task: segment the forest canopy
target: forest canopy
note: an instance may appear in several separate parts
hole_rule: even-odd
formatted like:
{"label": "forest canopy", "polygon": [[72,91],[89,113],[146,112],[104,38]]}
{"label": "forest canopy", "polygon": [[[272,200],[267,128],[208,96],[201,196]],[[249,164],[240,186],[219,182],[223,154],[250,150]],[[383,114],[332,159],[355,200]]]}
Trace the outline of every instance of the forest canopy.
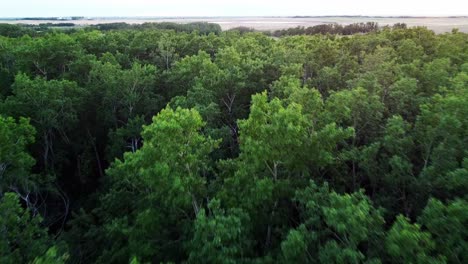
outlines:
{"label": "forest canopy", "polygon": [[468,35],[454,30],[450,33],[437,34],[423,27],[408,27],[403,24],[383,28],[374,23],[297,28],[268,34],[244,28],[222,32],[218,24],[199,23],[183,25],[150,23],[141,25],[111,24],[59,30],[46,25],[35,27],[0,24],[0,263],[460,263],[468,262]]}

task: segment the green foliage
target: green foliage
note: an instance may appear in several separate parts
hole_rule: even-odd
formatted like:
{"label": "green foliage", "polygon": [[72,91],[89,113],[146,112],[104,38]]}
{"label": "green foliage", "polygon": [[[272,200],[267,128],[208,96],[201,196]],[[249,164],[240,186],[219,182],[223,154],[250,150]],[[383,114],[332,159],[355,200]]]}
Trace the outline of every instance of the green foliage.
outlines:
{"label": "green foliage", "polygon": [[306,126],[306,121],[304,117],[301,113],[301,106],[293,103],[286,108],[282,107],[282,102],[278,99],[274,99],[268,103],[266,93],[262,94],[253,96],[251,109],[249,119],[239,123],[241,135],[240,139],[242,155],[246,157],[246,162],[255,167],[266,167],[275,179],[278,178],[278,170],[282,167],[291,172],[295,169],[300,170],[299,164],[294,164],[303,160],[299,157],[292,156],[282,150],[287,149],[294,153],[302,153],[307,139]]}
{"label": "green foliage", "polygon": [[[303,172],[309,166],[315,166],[319,168],[333,163],[333,154],[338,143],[352,136],[353,129],[338,129],[334,123],[328,124],[322,127],[315,125],[307,116],[303,114],[302,105],[293,102],[284,107],[282,101],[276,98],[268,102],[267,95],[264,93],[253,96],[250,114],[248,119],[239,122],[242,158],[251,166],[259,168],[266,168],[273,178],[277,179],[279,170],[285,170],[289,174],[296,172]],[[311,97],[320,105],[320,97],[316,98]],[[296,153],[296,156],[292,156],[288,153]]]}
{"label": "green foliage", "polygon": [[109,132],[109,136],[110,142],[107,149],[108,155],[108,160],[111,160],[115,158],[122,159],[125,152],[135,152],[142,146],[142,142],[141,133],[145,122],[143,116],[137,116],[136,118],[130,119],[126,125],[113,131]]}
{"label": "green foliage", "polygon": [[[206,192],[205,181],[209,170],[207,156],[215,149],[219,142],[203,135],[200,131],[204,125],[200,115],[194,110],[166,108],[153,118],[153,123],[143,128],[142,136],[144,144],[142,148],[133,153],[125,153],[123,161],[118,160],[106,171],[111,183],[109,191],[102,199],[102,210],[106,217],[112,217],[105,224],[108,233],[104,234],[107,239],[122,239],[129,236],[128,249],[124,251],[118,248],[110,249],[109,253],[101,255],[101,261],[107,261],[111,258],[117,261],[120,257],[128,259],[126,255],[131,252],[143,260],[162,260],[177,256],[176,249],[181,243],[177,237],[185,235],[179,229],[193,220],[195,215],[200,211]],[[155,234],[159,234],[159,239],[154,241],[151,237]],[[161,252],[166,252],[168,256],[162,257]],[[166,214],[163,218],[162,211]]]}
{"label": "green foliage", "polygon": [[47,250],[47,252],[42,256],[34,259],[33,264],[46,264],[50,263],[61,264],[65,264],[69,256],[68,257],[68,254],[59,255],[61,254],[56,251],[58,251],[56,247],[52,247]]}
{"label": "green foliage", "polygon": [[382,119],[383,115],[383,105],[378,96],[370,94],[371,93],[363,88],[357,88],[352,90],[345,90],[334,93],[327,99],[325,107],[326,111],[325,117],[328,118],[327,120],[333,121],[343,126],[347,127],[349,126],[354,128],[357,142],[366,142],[370,137],[375,137],[378,132],[379,128],[378,126]]}
{"label": "green foliage", "polygon": [[208,217],[203,209],[197,214],[197,218],[195,222],[193,239],[190,243],[190,253],[188,263],[237,263],[244,262],[249,250],[250,252],[248,233],[248,225],[249,219],[247,214],[240,209],[232,209],[227,212],[220,208],[220,204],[218,200],[212,200],[208,205],[209,215]]}
{"label": "green foliage", "polygon": [[[89,84],[93,86],[93,92],[89,95],[95,97],[90,99],[94,101],[98,98],[102,100],[98,108],[104,122],[110,122],[109,124],[116,128],[120,127],[122,123],[126,123],[129,119],[134,118],[138,115],[149,113],[155,113],[159,108],[159,96],[155,93],[154,88],[157,70],[153,65],[141,65],[135,62],[130,69],[123,69],[119,64],[115,62],[97,62],[91,67]],[[108,54],[111,60],[115,59],[112,55]]]}
{"label": "green foliage", "polygon": [[52,33],[40,38],[35,38],[31,39],[28,35],[22,37],[19,45],[16,47],[15,52],[17,56],[17,64],[21,72],[27,73],[33,75],[37,75],[49,79],[59,78],[68,72],[70,65],[81,53],[81,48],[75,39],[65,34],[59,33]]}
{"label": "green foliage", "polygon": [[435,199],[430,199],[428,204],[424,210],[418,221],[431,233],[436,244],[437,252],[447,257],[448,263],[462,263],[466,262],[468,245],[466,226],[468,222],[468,216],[467,212],[468,204],[465,200],[456,200],[445,205],[441,202]]}
{"label": "green foliage", "polygon": [[41,166],[46,172],[50,172],[54,170],[55,164],[59,158],[54,155],[60,151],[53,145],[58,145],[55,141],[59,139],[66,144],[70,142],[69,134],[72,129],[75,129],[78,119],[78,113],[84,91],[76,85],[76,83],[65,80],[54,80],[48,81],[40,77],[32,79],[23,74],[16,75],[16,78],[13,87],[13,95],[9,96],[0,106],[3,112],[15,117],[25,116],[30,118],[32,125],[36,128],[38,140],[42,150],[40,151],[42,158],[40,161]]}
{"label": "green foliage", "polygon": [[[298,228],[290,231],[286,239],[281,245],[283,257],[288,261],[296,263],[310,262],[315,263],[359,263],[373,260],[374,254],[378,253],[379,241],[383,234],[382,226],[383,220],[380,211],[375,209],[367,197],[362,192],[341,195],[330,190],[327,184],[319,187],[312,181],[309,187],[296,193],[296,199],[300,203],[303,222]],[[366,252],[361,249],[364,244],[368,245]]]}
{"label": "green foliage", "polygon": [[29,35],[33,34],[33,31],[32,30],[25,27],[23,27],[19,25],[16,25],[3,23],[1,24],[0,25],[0,36],[4,36],[14,38],[29,34]]}
{"label": "green foliage", "polygon": [[465,195],[462,190],[466,190],[467,184],[466,177],[458,177],[465,169],[466,150],[468,146],[467,135],[467,131],[468,123],[466,117],[468,113],[467,93],[456,95],[434,96],[432,102],[421,106],[421,113],[416,122],[415,127],[417,141],[421,147],[423,164],[422,173],[427,184],[432,186],[430,191],[439,198],[452,198]]}
{"label": "green foliage", "polygon": [[42,228],[40,224],[42,220],[40,216],[32,216],[29,211],[22,208],[20,204],[19,197],[13,193],[5,193],[0,199],[0,263],[26,263],[33,260],[37,256],[41,256],[47,249],[49,243],[49,239],[46,229]]}
{"label": "green foliage", "polygon": [[399,215],[395,221],[392,227],[389,231],[385,243],[387,251],[392,261],[396,263],[445,263],[444,258],[431,256],[431,253],[435,247],[435,244],[431,237],[430,233],[421,230],[420,226],[417,224],[411,224],[408,219],[401,215]]}
{"label": "green foliage", "polygon": [[3,118],[5,117],[0,116],[0,145],[2,146],[0,150],[0,195],[12,188],[18,191],[31,188],[34,182],[31,178],[31,168],[35,162],[26,149],[28,145],[34,142],[35,129],[29,124],[29,119],[21,118],[18,123],[11,117]]}

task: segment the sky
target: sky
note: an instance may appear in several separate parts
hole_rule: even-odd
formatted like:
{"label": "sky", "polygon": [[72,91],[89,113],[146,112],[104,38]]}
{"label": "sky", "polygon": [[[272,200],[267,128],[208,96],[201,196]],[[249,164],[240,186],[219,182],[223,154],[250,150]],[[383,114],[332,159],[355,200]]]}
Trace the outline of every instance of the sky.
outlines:
{"label": "sky", "polygon": [[312,16],[335,15],[357,15],[390,16],[468,16],[468,0],[367,0],[286,0],[282,1],[266,0],[239,0],[233,1],[211,0],[76,0],[0,0],[0,17],[40,17],[81,16],[89,17],[102,16],[225,16]]}

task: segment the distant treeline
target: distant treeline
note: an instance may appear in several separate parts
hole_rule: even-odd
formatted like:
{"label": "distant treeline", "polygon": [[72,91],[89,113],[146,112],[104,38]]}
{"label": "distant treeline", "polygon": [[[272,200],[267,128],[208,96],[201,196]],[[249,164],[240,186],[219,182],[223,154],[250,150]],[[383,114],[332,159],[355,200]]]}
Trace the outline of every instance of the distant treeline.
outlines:
{"label": "distant treeline", "polygon": [[273,36],[279,37],[283,36],[302,35],[330,34],[349,35],[360,33],[365,33],[374,32],[379,29],[378,23],[374,22],[369,22],[365,23],[355,23],[347,25],[333,24],[322,24],[310,27],[301,27],[291,28],[279,30],[273,32]]}
{"label": "distant treeline", "polygon": [[[390,26],[381,27],[375,22],[368,22],[366,23],[355,23],[347,25],[333,24],[323,24],[310,27],[299,27],[273,31],[259,31],[253,28],[245,27],[238,27],[227,30],[230,31],[238,31],[242,34],[253,32],[260,32],[266,35],[278,37],[284,36],[305,35],[330,34],[335,35],[350,35],[362,33],[362,34],[377,31],[382,28],[386,28]],[[86,26],[85,30],[98,30],[102,31],[121,30],[172,30],[176,32],[186,32],[188,33],[197,32],[201,35],[207,35],[211,33],[218,34],[222,32],[221,26],[215,23],[201,22],[197,22],[182,24],[170,22],[163,22],[157,23],[153,22],[149,22],[141,24],[129,24],[122,21],[117,23],[108,23]],[[10,37],[14,38],[23,36],[23,35],[38,36],[60,28],[66,32],[71,33],[76,31],[76,24],[69,22],[61,23],[42,23],[37,25],[31,24],[0,24],[0,36]],[[403,23],[396,23],[391,27],[396,29],[399,28],[404,29],[408,26]]]}
{"label": "distant treeline", "polygon": [[91,28],[94,28],[105,31],[110,30],[133,29],[137,30],[146,29],[154,29],[173,30],[176,32],[192,32],[197,31],[201,34],[207,34],[212,33],[219,34],[222,30],[219,24],[210,23],[204,22],[196,22],[184,24],[175,23],[171,22],[165,22],[157,23],[151,22],[140,24],[130,24],[122,22],[123,23],[114,23],[100,24],[91,26]]}
{"label": "distant treeline", "polygon": [[[240,26],[238,27],[232,28],[227,31],[237,31],[242,34],[254,32],[259,32],[259,31],[255,29],[250,27]],[[265,31],[267,32],[263,32],[268,34],[268,33],[272,34],[271,33],[270,31]]]}
{"label": "distant treeline", "polygon": [[[211,33],[218,34],[222,32],[220,25],[212,23],[202,22],[198,22],[183,24],[173,23],[169,22],[155,23],[131,24],[121,22],[123,23],[111,23],[91,25],[84,28],[90,30],[110,31],[111,30],[172,30],[176,32],[185,32],[189,33],[193,32],[197,32],[201,35],[206,35]],[[65,23],[42,23],[37,25],[31,24],[0,24],[0,36],[2,36],[14,38],[26,35],[33,36],[39,36],[62,27],[65,32],[63,33],[72,33],[76,31],[76,24],[67,22]]]}
{"label": "distant treeline", "polygon": [[73,23],[69,22],[64,22],[62,23],[42,23],[37,26],[33,25],[32,27],[34,28],[35,27],[49,28],[50,27],[72,27],[77,26]]}
{"label": "distant treeline", "polygon": [[0,36],[3,36],[13,38],[20,37],[25,35],[34,36],[41,36],[39,35],[55,30],[53,29],[62,28],[67,29],[74,28],[77,24],[66,22],[62,23],[42,23],[37,25],[31,24],[0,24]]}
{"label": "distant treeline", "polygon": [[36,31],[32,29],[29,25],[21,25],[9,24],[3,23],[5,24],[0,24],[0,36],[3,36],[13,38],[20,37],[24,35],[28,35],[32,36],[36,35]]}

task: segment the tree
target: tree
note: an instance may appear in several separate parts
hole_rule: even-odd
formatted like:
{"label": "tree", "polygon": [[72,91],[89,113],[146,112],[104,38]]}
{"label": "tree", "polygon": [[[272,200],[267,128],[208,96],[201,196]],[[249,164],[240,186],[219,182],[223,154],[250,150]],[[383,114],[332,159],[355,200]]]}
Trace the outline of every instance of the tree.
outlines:
{"label": "tree", "polygon": [[465,164],[467,144],[467,132],[468,123],[465,117],[468,113],[467,100],[466,93],[443,96],[434,96],[430,102],[421,106],[421,113],[418,117],[415,124],[415,136],[416,142],[421,150],[421,175],[422,179],[429,188],[429,192],[439,199],[452,199],[458,196],[464,196],[463,190],[468,184],[464,177],[457,177],[463,174]]}
{"label": "tree", "polygon": [[421,227],[417,224],[411,224],[408,219],[401,215],[396,218],[396,219],[392,227],[388,232],[385,243],[387,251],[392,262],[399,263],[445,263],[445,259],[442,257],[434,257],[432,253],[435,247],[435,244],[431,237],[430,233],[421,230]]}
{"label": "tree", "polygon": [[[419,193],[418,179],[410,159],[413,157],[414,143],[411,133],[411,125],[404,120],[399,116],[394,116],[387,121],[384,134],[380,142],[382,149],[380,165],[381,171],[385,171],[385,175],[382,178],[380,185],[382,189],[386,189],[386,195],[377,197],[381,202],[386,203],[386,208],[393,208],[397,212],[403,212],[408,216],[416,207],[415,201]],[[381,175],[377,174],[370,176],[377,179],[372,182],[378,182]]]}
{"label": "tree", "polygon": [[398,52],[399,58],[403,63],[410,63],[417,59],[419,59],[423,57],[424,53],[424,48],[416,44],[413,40],[409,39],[404,39],[402,40],[401,40],[396,51]]}
{"label": "tree", "polygon": [[143,144],[141,134],[143,127],[145,123],[143,116],[138,116],[129,120],[125,127],[118,128],[109,132],[109,139],[110,141],[108,145],[107,152],[108,160],[118,159],[122,159],[125,152],[130,152],[135,153]]}
{"label": "tree", "polygon": [[[338,143],[351,136],[353,129],[338,129],[335,124],[315,124],[302,112],[303,106],[293,101],[285,107],[280,99],[274,97],[269,103],[266,93],[253,96],[250,114],[248,119],[240,121],[241,141],[241,157],[253,167],[269,169],[267,174],[277,180],[280,176],[280,170],[284,170],[285,176],[297,173],[306,173],[306,169],[318,168],[333,163],[333,154]],[[289,153],[297,153],[293,158]]]}
{"label": "tree", "polygon": [[[380,125],[383,119],[384,105],[377,95],[372,94],[362,87],[350,90],[344,90],[332,93],[329,98],[325,101],[325,107],[324,112],[320,117],[327,122],[335,122],[340,127],[347,127],[352,128],[355,134],[351,139],[346,142],[345,149],[339,158],[344,162],[338,168],[345,170],[334,177],[334,181],[339,182],[352,190],[357,190],[360,182],[361,181],[357,165],[358,160],[360,155],[358,154],[360,145],[368,147],[378,136],[380,132]],[[343,175],[349,175],[350,178],[342,179]]]}
{"label": "tree", "polygon": [[240,209],[231,209],[227,211],[220,209],[220,200],[211,200],[208,206],[209,214],[208,216],[203,209],[198,213],[194,228],[194,234],[189,246],[190,251],[188,263],[237,263],[246,261],[251,251],[249,237],[248,239],[249,218],[247,214]]}
{"label": "tree", "polygon": [[[379,240],[383,233],[381,229],[383,221],[380,211],[375,209],[368,198],[362,192],[341,195],[329,189],[328,183],[318,187],[313,181],[309,186],[302,190],[296,192],[296,199],[300,204],[301,223],[298,228],[290,230],[286,239],[281,245],[283,257],[285,262],[302,263],[306,262],[317,263],[358,263],[372,260],[376,262],[379,251]],[[362,246],[367,243],[367,247]]]}
{"label": "tree", "polygon": [[[124,155],[124,161],[116,160],[107,171],[107,175],[110,186],[109,192],[104,195],[101,200],[104,219],[110,219],[104,223],[108,232],[103,236],[116,241],[128,237],[128,247],[109,249],[100,257],[101,261],[115,260],[119,257],[129,258],[128,254],[132,254],[143,260],[176,260],[182,257],[177,249],[182,245],[180,239],[186,235],[182,227],[193,221],[201,209],[206,196],[206,180],[210,169],[208,155],[215,149],[219,142],[203,135],[200,131],[204,125],[200,115],[195,110],[166,108],[153,118],[153,123],[144,127],[142,134],[144,145],[134,153],[129,152]],[[153,239],[157,234],[160,239]]]}
{"label": "tree", "polygon": [[[201,51],[197,54],[192,56],[188,56],[175,63],[169,72],[166,72],[169,91],[166,91],[168,99],[177,95],[185,95],[190,88],[194,87],[197,82],[201,82],[205,84],[203,88],[207,89],[211,87],[211,86],[206,87],[206,82],[212,83],[216,84],[218,79],[217,75],[219,70],[216,64],[212,63],[210,56],[205,52]],[[204,82],[201,80],[207,80]]]}
{"label": "tree", "polygon": [[70,143],[69,133],[74,127],[78,120],[78,113],[81,100],[84,91],[76,85],[76,83],[64,80],[60,81],[55,80],[49,81],[38,77],[34,79],[30,79],[25,75],[21,74],[16,76],[15,82],[13,88],[13,95],[9,96],[1,106],[3,112],[15,117],[25,116],[30,118],[32,124],[36,129],[39,140],[36,141],[42,150],[40,152],[40,166],[48,173],[53,173],[58,160],[64,158],[57,147],[59,139],[66,144]]}
{"label": "tree", "polygon": [[158,43],[158,48],[161,58],[163,67],[167,70],[169,70],[170,66],[177,56],[176,50],[175,50],[173,42],[167,35],[163,35],[160,39]]}
{"label": "tree", "polygon": [[20,43],[16,48],[15,52],[17,56],[17,67],[23,72],[29,74],[33,77],[38,76],[42,77],[48,80],[59,78],[69,71],[70,64],[82,53],[81,48],[74,38],[68,35],[61,33],[52,33],[40,38],[31,38],[27,36],[22,37]]}
{"label": "tree", "polygon": [[[34,142],[35,129],[29,124],[29,120],[21,117],[18,123],[13,118],[0,116],[0,144],[2,147],[0,150],[0,195],[7,191],[17,191],[19,194],[26,190],[32,190],[35,183],[31,178],[31,168],[35,162],[34,160],[27,151],[28,145]],[[27,191],[25,197],[30,193]]]}
{"label": "tree", "polygon": [[465,263],[468,257],[466,253],[468,248],[467,232],[465,227],[468,221],[468,216],[467,212],[468,204],[465,200],[459,199],[450,202],[446,205],[435,199],[430,199],[422,214],[418,219],[418,222],[430,232],[436,245],[436,251],[440,254],[446,257],[449,263]]}
{"label": "tree", "polygon": [[[97,108],[101,114],[100,120],[109,127],[116,129],[126,124],[128,120],[140,115],[150,116],[158,111],[161,107],[159,102],[160,98],[156,93],[156,89],[155,84],[157,71],[155,67],[151,65],[141,65],[135,62],[130,69],[124,69],[115,62],[98,62],[93,65],[90,74],[89,86],[93,86],[90,100],[95,103]],[[114,59],[112,55],[109,59]]]}
{"label": "tree", "polygon": [[443,59],[436,59],[428,63],[423,66],[422,86],[426,95],[434,95],[439,88],[443,87],[447,87],[449,81],[451,69],[451,61],[447,57]]}
{"label": "tree", "polygon": [[11,85],[14,81],[15,69],[14,70],[15,59],[13,49],[15,42],[8,38],[0,37],[0,98],[9,95],[11,91]]}
{"label": "tree", "polygon": [[325,103],[326,115],[328,122],[334,121],[339,125],[346,127],[352,127],[355,131],[355,138],[352,145],[368,143],[372,138],[378,135],[379,125],[383,117],[383,105],[378,96],[372,94],[364,88],[357,88],[350,90],[345,90],[334,93],[332,93]]}
{"label": "tree", "polygon": [[402,78],[393,83],[389,88],[388,95],[386,99],[385,104],[387,111],[388,115],[400,115],[407,120],[414,121],[418,112],[419,105],[421,99],[419,95],[418,80],[414,78]]}
{"label": "tree", "polygon": [[218,196],[230,206],[237,206],[255,211],[255,216],[252,221],[259,227],[254,229],[266,237],[263,247],[269,248],[277,243],[278,234],[273,233],[273,230],[281,230],[285,223],[282,214],[289,215],[289,208],[280,206],[281,202],[288,203],[290,197],[294,191],[291,186],[302,186],[313,175],[318,175],[323,168],[334,163],[338,144],[352,135],[353,130],[337,128],[335,124],[316,125],[313,121],[308,119],[309,115],[303,114],[301,105],[294,102],[288,104],[278,98],[274,98],[269,101],[266,93],[253,95],[249,119],[239,120],[240,144],[240,155],[235,161],[222,163],[223,165],[234,166],[234,171],[225,175],[220,179],[224,187]]}
{"label": "tree", "polygon": [[52,247],[47,250],[47,251],[43,256],[35,258],[33,262],[31,263],[36,264],[45,264],[52,263],[61,264],[65,264],[68,258],[68,254],[62,254],[61,256],[56,247]]}
{"label": "tree", "polygon": [[19,201],[19,197],[13,193],[5,193],[0,199],[0,252],[3,252],[0,256],[0,262],[5,263],[25,263],[33,260],[35,257],[40,256],[45,253],[50,242],[49,238],[47,234],[47,230],[40,226],[42,220],[40,216],[31,216],[29,211],[22,208]]}

